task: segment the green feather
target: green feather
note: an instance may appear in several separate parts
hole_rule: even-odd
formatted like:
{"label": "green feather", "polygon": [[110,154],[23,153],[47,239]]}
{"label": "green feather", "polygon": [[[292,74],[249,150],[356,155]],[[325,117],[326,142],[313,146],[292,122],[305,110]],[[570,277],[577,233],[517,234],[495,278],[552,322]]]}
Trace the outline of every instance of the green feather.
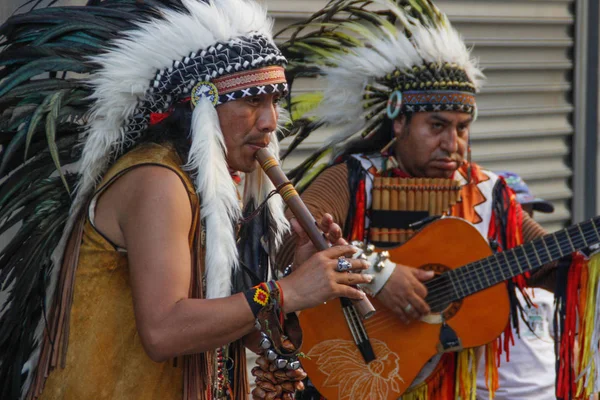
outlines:
{"label": "green feather", "polygon": [[44,184],[40,184],[36,186],[33,190],[29,191],[24,195],[17,198],[14,202],[10,202],[4,207],[0,211],[0,220],[2,220],[8,215],[19,208],[27,204],[32,201],[36,201],[38,197],[43,195],[48,192],[53,188],[53,184],[46,181]]}
{"label": "green feather", "polygon": [[52,71],[69,71],[81,73],[89,72],[89,67],[78,61],[74,61],[59,57],[46,57],[27,64],[21,67],[16,71],[6,77],[0,86],[0,96],[3,96],[18,85],[38,75]]}
{"label": "green feather", "polygon": [[61,168],[60,160],[58,148],[56,144],[56,119],[58,118],[61,101],[63,94],[62,92],[58,92],[51,98],[49,106],[52,107],[46,118],[46,135],[50,152],[56,168],[67,191],[70,195],[70,189],[63,172]]}
{"label": "green feather", "polygon": [[15,214],[11,216],[5,221],[0,221],[0,236],[9,229],[18,224],[22,220],[33,212],[37,205],[35,204],[30,204],[24,207],[23,207]]}
{"label": "green feather", "polygon": [[[295,186],[299,192],[302,192],[310,183],[315,178],[327,167],[327,163],[322,163],[312,167],[308,170],[306,172],[302,177],[302,178],[299,182],[295,184]],[[325,152],[319,160],[326,156]]]}
{"label": "green feather", "polygon": [[292,99],[291,109],[292,111],[291,116],[293,121],[298,120],[306,114],[313,110],[319,105],[323,98],[323,92],[311,92],[295,95]]}
{"label": "green feather", "polygon": [[[4,180],[0,186],[0,210],[11,197],[19,195],[24,189],[28,185],[40,179],[46,178],[54,172],[54,168],[51,167],[53,163],[49,151],[46,149],[35,155],[24,164],[19,167],[9,176]],[[78,141],[77,135],[72,135],[59,139],[57,144],[61,151],[62,156],[70,162],[75,161],[68,158],[72,148]]]}
{"label": "green feather", "polygon": [[19,129],[17,133],[13,138],[6,148],[0,154],[2,158],[0,165],[0,177],[4,176],[6,172],[5,170],[10,160],[14,154],[22,144],[26,137],[27,131],[25,127]]}
{"label": "green feather", "polygon": [[[25,152],[24,159],[27,159],[27,157],[32,138],[37,128],[39,123],[42,119],[44,115],[48,112],[48,105],[53,97],[55,95],[47,95],[43,101],[36,109],[31,118],[27,132],[26,140],[25,145]],[[62,91],[56,92],[61,93]]]}
{"label": "green feather", "polygon": [[60,25],[53,29],[48,30],[45,34],[41,36],[32,43],[33,46],[39,46],[57,37],[63,36],[65,34],[69,32],[80,30],[86,31],[87,30],[92,30],[95,32],[109,32],[114,31],[117,27],[110,25],[101,25],[97,24],[93,25],[89,23],[82,23],[76,22],[71,24]]}
{"label": "green feather", "polygon": [[0,208],[4,207],[6,203],[8,203],[12,197],[17,196],[24,191],[33,182],[41,178],[48,176],[46,167],[42,170],[34,171],[18,171],[12,175],[4,182],[0,188]]}
{"label": "green feather", "polygon": [[328,58],[332,56],[332,52],[313,45],[312,46],[306,43],[298,41],[291,45],[289,49],[293,51],[295,50],[299,52],[303,51],[299,49],[303,49],[308,51],[308,54],[316,54],[324,58]]}

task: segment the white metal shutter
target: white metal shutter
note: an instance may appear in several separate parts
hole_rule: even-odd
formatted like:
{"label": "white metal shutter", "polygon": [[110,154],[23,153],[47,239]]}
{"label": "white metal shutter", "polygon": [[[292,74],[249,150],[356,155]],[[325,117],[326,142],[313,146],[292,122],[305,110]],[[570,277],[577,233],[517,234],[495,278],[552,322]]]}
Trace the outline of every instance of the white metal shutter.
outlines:
{"label": "white metal shutter", "polygon": [[[537,213],[536,217],[550,232],[567,225],[571,217],[570,209],[572,168],[570,160],[573,129],[570,119],[573,108],[570,94],[572,87],[571,73],[573,66],[570,56],[573,46],[572,32],[574,21],[572,12],[573,0],[440,0],[435,3],[445,12],[469,45],[474,46],[473,54],[479,58],[488,80],[478,97],[479,119],[472,128],[473,160],[490,170],[510,170],[520,174],[526,181],[534,194],[553,202],[556,211],[549,215]],[[276,19],[276,29],[308,16],[326,4],[325,0],[266,0],[270,12]],[[290,157],[284,166],[289,170],[319,145],[326,137],[322,134],[314,137],[305,144],[295,157]],[[313,87],[319,83],[314,81],[301,84]]]}

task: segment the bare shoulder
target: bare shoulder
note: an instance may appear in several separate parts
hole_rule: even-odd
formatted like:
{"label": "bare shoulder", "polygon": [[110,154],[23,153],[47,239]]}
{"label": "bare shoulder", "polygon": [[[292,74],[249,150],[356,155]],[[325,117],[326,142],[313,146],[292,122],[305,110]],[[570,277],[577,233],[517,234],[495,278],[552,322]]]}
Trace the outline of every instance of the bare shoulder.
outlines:
{"label": "bare shoulder", "polygon": [[134,215],[148,211],[152,214],[159,214],[158,211],[167,214],[176,214],[181,217],[187,214],[191,219],[191,208],[188,193],[180,177],[173,171],[165,167],[149,165],[135,168],[119,179],[121,186],[121,191],[123,202],[120,208],[121,220],[125,219],[129,216]]}
{"label": "bare shoulder", "polygon": [[135,168],[123,175],[116,183],[123,187],[128,188],[127,192],[133,196],[143,194],[151,197],[162,194],[170,194],[174,196],[165,196],[176,198],[182,197],[187,199],[187,192],[181,178],[172,170],[166,167],[155,165],[144,165]]}
{"label": "bare shoulder", "polygon": [[147,229],[165,229],[171,231],[188,232],[191,225],[192,213],[188,193],[181,179],[174,171],[162,166],[149,165],[136,167],[119,178],[105,191],[99,200],[96,209],[96,226],[117,245],[127,247],[127,236],[132,234],[139,235]]}

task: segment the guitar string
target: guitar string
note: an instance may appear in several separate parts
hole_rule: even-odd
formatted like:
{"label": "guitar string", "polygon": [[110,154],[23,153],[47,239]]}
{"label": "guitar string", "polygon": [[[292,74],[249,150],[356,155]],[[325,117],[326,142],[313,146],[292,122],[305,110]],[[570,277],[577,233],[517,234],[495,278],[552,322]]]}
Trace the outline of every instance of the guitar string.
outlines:
{"label": "guitar string", "polygon": [[[432,308],[436,309],[453,301],[453,296],[451,291],[446,291],[446,293],[441,293],[441,297],[439,291],[433,295],[434,297],[429,303]],[[470,289],[468,285],[466,285],[466,291],[462,284],[466,284],[473,275],[482,269],[478,267],[465,274],[466,278],[464,276],[462,280],[454,283],[458,284],[462,292],[469,291]],[[499,277],[497,272],[501,272],[497,270],[489,270],[493,278],[498,280],[498,283],[506,279],[499,279],[504,277]],[[587,240],[590,233],[596,233],[594,232],[586,232],[581,240],[582,242],[584,237]],[[586,247],[584,242],[579,247],[579,243],[574,247],[581,248]],[[475,282],[471,279],[471,286],[477,288]],[[455,293],[462,298],[467,297],[463,294],[459,293]],[[446,285],[448,289],[452,287],[451,283]],[[553,250],[556,250],[557,246],[553,246]],[[597,239],[592,239],[597,242]],[[484,264],[478,263],[482,266]],[[485,266],[484,269],[488,269]],[[522,256],[517,256],[521,258]]]}
{"label": "guitar string", "polygon": [[[461,272],[462,276],[463,275],[461,280],[453,283],[460,285],[461,292],[469,291],[470,289],[468,285],[470,282],[472,287],[477,288],[477,286],[474,277],[480,280],[477,276],[479,272],[487,270],[493,279],[501,281],[506,279],[498,279],[501,277],[503,278],[502,272],[497,268],[491,269],[488,267],[492,265],[489,258],[495,258],[495,264],[498,264],[497,258],[493,256],[487,258],[468,265],[464,267],[470,269],[466,272]],[[525,253],[519,255],[511,249],[507,251],[512,255],[514,261],[515,259],[519,264],[525,260],[526,263],[527,257]],[[584,233],[583,237],[578,240],[582,241],[581,246],[577,245],[574,247],[585,247],[585,244],[590,233],[595,233],[597,237],[596,239],[592,239],[597,241],[600,237],[598,233],[594,231],[589,231]],[[561,244],[546,245],[549,252],[552,248],[552,251],[556,251],[558,248],[562,248],[567,242],[563,239]],[[435,297],[439,291],[435,289],[440,289],[440,284],[435,284],[433,285],[428,285],[431,290],[431,294]],[[452,282],[447,283],[445,282],[441,282],[442,289],[446,289],[448,287],[452,285]],[[486,267],[482,261],[488,260],[488,266]],[[525,244],[533,246],[535,241]],[[571,228],[576,229],[578,226],[570,227]],[[540,244],[541,240],[535,244]],[[455,271],[459,271],[462,269],[456,269]],[[466,290],[462,285],[466,285]],[[437,300],[435,298],[431,301]],[[485,278],[487,279],[489,283],[489,279]],[[457,277],[461,278],[460,276]]]}
{"label": "guitar string", "polygon": [[[551,244],[545,243],[544,238],[539,238],[531,242],[526,243],[520,246],[522,250],[522,255],[517,255],[516,250],[511,248],[506,252],[511,252],[513,259],[520,265],[523,259],[527,259],[525,245],[534,246],[538,244],[545,245],[548,249],[548,253],[554,253],[559,248],[561,253],[564,246],[579,248],[587,247],[585,243],[595,243],[600,242],[600,233],[592,226],[583,228],[579,232],[579,227],[573,226],[555,233],[555,240]],[[480,264],[466,273],[462,281],[456,282],[460,284],[470,279],[475,273],[489,268],[483,266],[483,261],[495,257],[491,256],[467,265],[463,268],[474,265]],[[451,302],[448,298],[452,298],[452,293],[447,291],[440,297],[438,292],[434,297],[430,303],[430,307],[433,309]],[[391,318],[384,318],[380,321],[367,321],[365,326],[372,333],[378,330],[380,327],[387,326]],[[452,286],[452,282],[446,281],[437,285],[438,289],[446,289]],[[571,242],[566,236],[562,239],[557,239],[557,235],[562,233],[567,234],[571,238]],[[496,268],[490,270],[494,278],[499,278],[496,273],[499,272]],[[577,230],[578,237],[571,237],[569,230]],[[444,281],[444,277],[438,276],[429,281]],[[591,234],[597,237],[588,240]],[[550,254],[550,259],[555,257]],[[487,262],[491,267],[491,262]],[[499,261],[495,260],[496,264]],[[474,283],[472,286],[476,287]]]}
{"label": "guitar string", "polygon": [[[470,274],[469,278],[473,278],[473,272],[480,272],[483,270],[489,269],[489,267],[483,266],[483,262],[492,258],[496,258],[497,254],[501,254],[500,252],[496,254],[485,258],[466,265],[457,269],[451,271],[461,271],[468,268],[470,269],[469,275]],[[510,249],[505,252],[507,254],[512,254],[514,259],[516,260],[519,265],[524,261],[527,263],[527,257],[525,253],[521,255],[517,255],[515,250],[519,248],[524,249],[528,245],[533,246],[533,242],[539,241],[541,242],[540,238],[534,240],[524,244],[516,248]],[[563,241],[560,245],[555,243],[551,243],[550,245],[546,244],[549,250],[555,251],[560,247],[561,251],[565,244],[569,243],[569,248],[571,242],[569,242],[567,237],[567,241],[564,241],[564,239],[560,239]],[[597,239],[592,239],[597,242],[600,241],[600,234],[596,234]],[[436,285],[428,285],[428,289],[435,289]],[[471,267],[478,264],[484,268],[473,268]],[[580,246],[574,246],[580,248],[585,247],[585,242]],[[586,236],[592,233],[596,233],[593,231],[583,234]],[[495,273],[499,269],[493,269],[489,271]],[[573,228],[577,228],[577,226],[573,226],[568,228],[569,229]],[[556,233],[559,234],[564,232],[560,231]],[[488,260],[488,265],[492,264]],[[527,270],[531,270],[528,267]],[[497,259],[495,262],[498,263]],[[430,283],[433,279],[429,281]],[[454,272],[455,274],[458,272]],[[536,269],[537,268],[531,268]],[[462,273],[465,274],[467,273]],[[501,279],[504,280],[506,279]]]}
{"label": "guitar string", "polygon": [[[521,247],[522,251],[520,256],[514,249],[507,250],[515,262],[520,266],[523,261],[527,264],[527,256],[525,253],[525,246],[529,245],[532,246],[541,245],[543,250],[548,249],[547,253],[553,253],[559,249],[560,254],[566,244],[571,249],[571,242],[575,248],[585,248],[587,243],[596,243],[600,241],[600,235],[591,222],[581,224],[569,227],[553,234],[556,240],[549,244],[541,237],[525,244]],[[487,270],[493,279],[499,283],[505,280],[501,270],[497,268],[489,268],[492,264],[489,260],[493,258],[496,265],[500,263],[496,256],[502,253],[495,253],[497,254],[452,271],[461,271],[462,277],[458,276],[459,273],[454,272],[461,280],[454,282],[459,288],[462,293],[470,291],[469,285],[475,289],[479,288],[477,282],[482,280],[478,276],[480,272]],[[433,278],[440,282],[428,286],[430,293],[427,297],[434,296],[429,302],[431,308],[437,308],[451,301],[452,293],[448,293],[448,289],[453,287],[453,283],[449,281],[450,277],[445,278],[441,277]],[[569,242],[568,237],[559,240],[556,235],[566,234],[570,237],[573,230],[577,231],[578,235]],[[488,268],[484,264],[484,260],[488,260]],[[507,264],[512,271],[510,260]],[[557,257],[551,255],[550,259]],[[596,236],[590,239],[590,235]],[[547,255],[539,258],[547,258]],[[466,272],[462,268],[469,269]],[[444,292],[440,295],[440,289]],[[456,295],[460,295],[456,289]],[[527,271],[531,270],[527,267]]]}
{"label": "guitar string", "polygon": [[[470,283],[475,282],[479,272],[486,271],[493,275],[492,278],[498,278],[497,271],[502,277],[502,274],[498,268],[490,268],[493,264],[498,264],[496,255],[501,253],[496,254],[466,265],[457,269],[452,270],[447,272],[456,271],[455,273],[461,280],[454,283]],[[526,254],[518,255],[513,249],[509,249],[506,253],[511,255],[516,262],[520,265],[522,262],[527,263],[527,258]],[[433,279],[428,282],[433,282],[434,284],[427,285],[430,294],[435,293],[435,290],[441,286],[447,286],[446,282],[441,282],[440,284],[436,284]],[[553,251],[557,249],[557,245],[550,247],[549,245],[549,250]],[[445,279],[438,279],[435,281],[442,281]],[[460,274],[464,275],[462,277],[458,276]],[[487,282],[490,279],[485,278]],[[531,246],[531,242],[527,244]],[[477,287],[473,283],[472,286]],[[479,277],[478,281],[482,279]],[[527,270],[531,270],[528,267]]]}
{"label": "guitar string", "polygon": [[[513,257],[512,263],[516,263],[521,271],[521,264],[524,260],[527,265],[526,272],[536,268],[529,268],[529,262],[526,254],[532,250],[526,250],[525,246],[530,245],[537,254],[537,245],[542,245],[542,249],[546,250],[547,256],[550,260],[560,258],[553,254],[558,250],[560,256],[563,252],[563,248],[566,244],[568,249],[574,247],[573,251],[583,248],[588,247],[590,243],[594,244],[600,242],[600,234],[592,222],[584,226],[585,223],[567,228],[553,234],[555,240],[549,244],[544,240],[545,236],[524,244],[516,248],[510,249],[505,252],[506,258],[506,265],[512,275],[511,261],[508,260],[508,252]],[[489,257],[469,264],[460,268],[448,272],[461,271],[463,278],[455,283],[461,286],[466,283],[466,292],[470,291],[468,284],[469,280],[473,288],[477,289],[477,282],[482,280],[476,276],[481,272],[488,270],[494,280],[505,281],[504,276],[501,271],[502,268],[493,268],[501,263],[497,257],[500,252]],[[452,287],[451,277],[438,276],[429,281],[430,283],[435,280],[440,282],[439,284],[429,285],[430,292],[428,296],[433,294],[433,298],[429,303],[431,308],[435,309],[451,302],[452,293],[446,289]],[[378,325],[388,321],[384,320],[371,324],[369,331],[376,330]],[[571,233],[572,230],[576,230],[578,234],[574,237]],[[519,247],[522,251],[520,256],[516,253]],[[561,234],[567,235],[560,239],[556,237]],[[487,259],[488,268],[483,265]],[[536,254],[536,258],[543,258]],[[588,239],[589,234],[594,235]],[[493,266],[491,258],[495,264]],[[445,291],[440,293],[440,289]]]}

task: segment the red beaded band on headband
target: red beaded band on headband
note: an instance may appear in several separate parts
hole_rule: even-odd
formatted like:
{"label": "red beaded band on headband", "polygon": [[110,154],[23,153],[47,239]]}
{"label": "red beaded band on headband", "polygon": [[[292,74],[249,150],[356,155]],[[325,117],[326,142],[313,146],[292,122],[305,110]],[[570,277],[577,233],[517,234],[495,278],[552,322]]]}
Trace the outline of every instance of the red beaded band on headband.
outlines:
{"label": "red beaded band on headband", "polygon": [[224,76],[213,80],[213,83],[218,90],[220,96],[229,93],[246,89],[253,87],[258,87],[277,84],[286,82],[284,68],[280,66],[271,66],[254,70],[244,71]]}

